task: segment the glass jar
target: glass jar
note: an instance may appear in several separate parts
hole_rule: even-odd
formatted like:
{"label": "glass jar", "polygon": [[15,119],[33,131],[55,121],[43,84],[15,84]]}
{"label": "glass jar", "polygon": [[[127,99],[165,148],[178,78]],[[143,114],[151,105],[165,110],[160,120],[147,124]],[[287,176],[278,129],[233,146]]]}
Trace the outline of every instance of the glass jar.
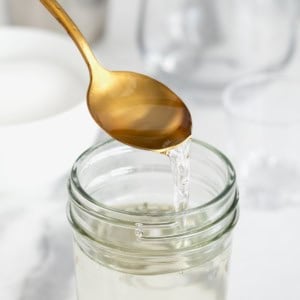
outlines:
{"label": "glass jar", "polygon": [[173,205],[173,180],[168,157],[157,153],[138,150],[111,140],[90,149],[79,158],[72,169],[69,186],[70,198],[68,213],[69,220],[73,228],[78,300],[95,300],[100,298],[106,300],[125,299],[138,300],[143,299],[160,300],[164,299],[181,300],[186,297],[190,299],[217,300],[224,300],[226,296],[227,275],[231,244],[231,232],[238,219],[238,195],[234,169],[226,157],[213,147],[197,141],[192,141],[191,152],[191,195],[187,210],[175,213]]}
{"label": "glass jar", "polygon": [[235,164],[240,181],[240,190],[243,200],[243,204],[253,209],[273,210],[286,208],[291,205],[299,206],[300,184],[300,159],[299,155],[300,149],[300,88],[298,75],[291,72],[263,72],[249,75],[234,82],[225,90],[223,98],[224,110],[227,116],[228,130],[228,149]]}
{"label": "glass jar", "polygon": [[165,0],[141,0],[138,35],[138,40],[140,52],[150,73],[171,86],[175,91],[183,93],[184,99],[188,96],[195,98],[200,96],[201,100],[220,98],[222,89],[231,81],[244,74],[256,70],[280,68],[286,65],[293,52],[296,40],[295,33],[297,27],[298,1],[291,0]]}

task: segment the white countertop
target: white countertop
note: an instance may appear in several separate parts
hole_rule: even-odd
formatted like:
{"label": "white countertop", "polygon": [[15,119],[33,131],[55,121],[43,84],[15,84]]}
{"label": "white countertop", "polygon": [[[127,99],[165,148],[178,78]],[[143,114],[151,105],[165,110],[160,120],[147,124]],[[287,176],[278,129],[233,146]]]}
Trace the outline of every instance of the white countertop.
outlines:
{"label": "white countertop", "polygon": [[[71,300],[75,299],[74,290],[71,243],[69,227],[65,219],[65,201],[68,197],[64,188],[65,176],[42,201],[29,197],[22,199],[22,204],[11,203],[0,209],[0,239],[1,243],[0,254],[0,299],[11,300]],[[242,206],[240,220],[235,232],[231,271],[229,300],[300,300],[300,286],[298,282],[300,275],[300,240],[299,236],[300,220],[300,207],[288,207],[283,209],[271,211],[252,211],[247,209]],[[138,0],[111,0],[110,4],[111,14],[105,39],[96,47],[97,53],[103,64],[111,69],[124,69],[145,72],[136,46],[135,33]],[[194,136],[214,145],[226,153],[226,141],[228,136],[224,114],[220,103],[209,106],[190,100],[189,104],[193,115],[194,125]],[[288,72],[298,72],[297,68],[298,64],[294,62]],[[58,200],[51,203],[47,202],[52,198]]]}

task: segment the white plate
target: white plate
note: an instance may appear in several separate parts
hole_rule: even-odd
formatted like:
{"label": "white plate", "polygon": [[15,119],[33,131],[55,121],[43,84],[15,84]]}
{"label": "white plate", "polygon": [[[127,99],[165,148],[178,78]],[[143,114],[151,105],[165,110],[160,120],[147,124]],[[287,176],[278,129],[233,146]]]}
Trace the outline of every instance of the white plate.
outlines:
{"label": "white plate", "polygon": [[60,176],[69,170],[76,157],[95,140],[98,129],[89,114],[85,102],[85,97],[88,84],[88,72],[78,51],[70,39],[66,36],[43,30],[13,27],[1,27],[0,32],[0,135],[1,142],[0,157],[1,168],[0,173],[0,179],[4,180],[0,192],[4,189],[8,191],[23,188],[30,189],[39,187],[54,181]]}

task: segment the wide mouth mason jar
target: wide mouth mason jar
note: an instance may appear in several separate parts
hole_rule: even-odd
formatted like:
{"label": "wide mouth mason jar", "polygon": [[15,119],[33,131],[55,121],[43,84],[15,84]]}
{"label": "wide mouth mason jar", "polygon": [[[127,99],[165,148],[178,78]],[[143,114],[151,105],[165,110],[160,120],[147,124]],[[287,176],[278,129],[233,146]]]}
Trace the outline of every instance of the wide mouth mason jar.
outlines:
{"label": "wide mouth mason jar", "polygon": [[135,149],[113,140],[109,140],[91,148],[81,155],[74,165],[71,174],[69,184],[70,200],[68,208],[68,216],[73,229],[78,300],[153,299],[157,300],[164,299],[182,300],[184,296],[190,299],[217,300],[225,300],[232,231],[238,219],[238,196],[235,172],[229,160],[216,149],[204,143],[193,140],[191,147],[191,194],[187,210],[176,212],[173,203],[174,183],[168,156],[152,152]]}

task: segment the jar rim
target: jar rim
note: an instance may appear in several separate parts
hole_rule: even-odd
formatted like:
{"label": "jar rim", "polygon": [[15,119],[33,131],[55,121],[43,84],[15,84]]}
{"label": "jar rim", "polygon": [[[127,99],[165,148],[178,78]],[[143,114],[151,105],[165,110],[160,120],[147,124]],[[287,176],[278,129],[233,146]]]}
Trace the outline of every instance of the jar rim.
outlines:
{"label": "jar rim", "polygon": [[236,173],[234,168],[232,164],[228,158],[220,151],[214,147],[204,142],[200,141],[196,139],[192,139],[192,143],[196,144],[202,147],[211,152],[221,159],[224,163],[228,171],[227,173],[228,175],[227,181],[224,187],[220,193],[205,203],[201,205],[195,207],[189,208],[183,211],[167,211],[156,213],[147,213],[143,212],[129,211],[122,209],[105,205],[98,201],[89,194],[82,186],[79,179],[78,173],[78,169],[82,162],[95,151],[116,141],[110,138],[105,141],[91,147],[81,154],[75,162],[72,168],[70,177],[69,182],[69,190],[71,193],[71,189],[75,189],[77,193],[91,204],[103,210],[116,213],[122,215],[126,216],[143,217],[145,216],[150,217],[179,217],[184,216],[207,209],[223,199],[226,195],[230,193],[235,186],[236,182]]}

